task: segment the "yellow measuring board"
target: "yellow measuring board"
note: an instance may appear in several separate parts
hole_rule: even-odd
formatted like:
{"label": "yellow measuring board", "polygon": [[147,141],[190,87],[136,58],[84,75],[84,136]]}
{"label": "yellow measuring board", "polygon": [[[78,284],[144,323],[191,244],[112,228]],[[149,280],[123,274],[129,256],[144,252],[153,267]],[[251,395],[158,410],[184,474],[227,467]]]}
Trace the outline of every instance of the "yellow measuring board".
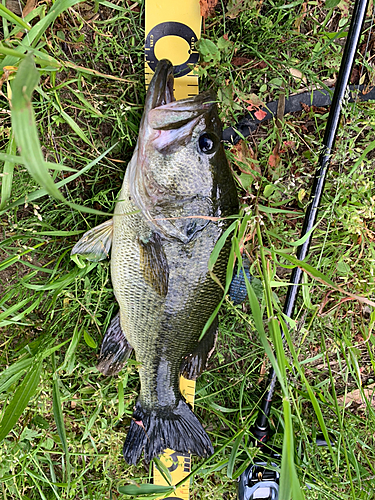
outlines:
{"label": "yellow measuring board", "polygon": [[[195,45],[201,34],[201,17],[199,0],[145,0],[145,82],[147,88],[151,80],[158,61],[165,58],[170,60],[174,66],[174,96],[178,100],[199,94],[198,76],[192,74],[192,68],[198,62],[199,56]],[[159,458],[168,469],[171,475],[173,486],[189,474],[191,470],[191,457],[189,453],[184,454],[169,449]],[[194,407],[195,381],[180,377],[180,391],[190,405]],[[189,482],[187,482],[167,498],[177,500],[189,500]],[[169,485],[154,465],[153,472],[154,484],[161,485]]]}
{"label": "yellow measuring board", "polygon": [[192,66],[198,62],[199,56],[195,46],[201,32],[201,20],[199,0],[146,0],[145,11],[145,74],[146,88],[150,82],[159,59],[168,58],[174,66],[175,88],[175,98],[179,100],[198,94],[198,76],[192,74]]}
{"label": "yellow measuring board", "polygon": [[[161,462],[167,467],[171,475],[173,485],[175,485],[189,474],[191,470],[191,458],[190,454],[177,452],[168,448],[160,458]],[[180,390],[188,403],[194,407],[195,385],[195,381],[186,379],[181,376],[180,379]],[[189,500],[189,482],[187,481],[172,494],[167,498],[177,500]],[[169,485],[154,464],[153,470],[154,484],[163,485]]]}

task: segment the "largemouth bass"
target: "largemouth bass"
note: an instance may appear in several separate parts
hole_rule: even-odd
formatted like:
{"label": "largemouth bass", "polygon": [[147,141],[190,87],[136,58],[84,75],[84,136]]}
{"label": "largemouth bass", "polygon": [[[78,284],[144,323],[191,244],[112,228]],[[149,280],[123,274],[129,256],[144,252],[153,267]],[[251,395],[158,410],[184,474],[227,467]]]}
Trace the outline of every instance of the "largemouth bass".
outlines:
{"label": "largemouth bass", "polygon": [[[128,166],[112,220],[86,233],[73,249],[72,253],[85,255],[92,260],[105,259],[111,245],[111,274],[114,292],[120,307],[119,314],[112,321],[103,340],[98,369],[107,375],[117,373],[123,366],[133,347],[139,366],[141,388],[123,450],[125,461],[135,465],[144,450],[147,462],[167,448],[206,457],[214,452],[209,437],[179,391],[179,377],[181,373],[188,378],[196,378],[204,369],[215,344],[217,322],[213,323],[201,341],[199,339],[205,325],[221,299],[223,291],[208,272],[208,260],[218,240],[232,221],[225,218],[238,212],[238,200],[235,186],[221,141],[222,129],[213,92],[206,92],[191,98],[175,101],[173,95],[173,66],[168,60],[159,62],[148,90],[136,148]],[[224,285],[230,246],[228,241],[221,250],[214,268],[214,274]]]}

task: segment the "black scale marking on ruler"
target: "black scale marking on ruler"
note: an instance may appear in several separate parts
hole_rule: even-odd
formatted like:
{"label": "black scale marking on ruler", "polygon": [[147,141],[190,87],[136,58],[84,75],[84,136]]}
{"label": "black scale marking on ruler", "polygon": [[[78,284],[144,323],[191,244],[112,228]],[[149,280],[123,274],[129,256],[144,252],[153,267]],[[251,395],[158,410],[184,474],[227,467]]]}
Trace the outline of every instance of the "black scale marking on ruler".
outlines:
{"label": "black scale marking on ruler", "polygon": [[151,29],[146,38],[145,45],[145,59],[149,67],[154,71],[159,60],[156,58],[155,51],[155,46],[158,40],[167,36],[177,36],[182,38],[190,45],[189,54],[189,58],[181,64],[174,66],[174,77],[177,78],[184,76],[191,72],[191,65],[197,64],[199,59],[199,53],[195,48],[195,44],[198,39],[197,36],[191,28],[182,23],[176,22],[163,22]]}

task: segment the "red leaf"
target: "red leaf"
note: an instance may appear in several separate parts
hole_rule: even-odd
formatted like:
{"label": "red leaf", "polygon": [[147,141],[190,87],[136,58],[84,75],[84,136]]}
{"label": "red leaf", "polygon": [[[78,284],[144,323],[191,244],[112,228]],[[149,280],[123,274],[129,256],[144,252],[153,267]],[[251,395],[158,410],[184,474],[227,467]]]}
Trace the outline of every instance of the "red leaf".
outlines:
{"label": "red leaf", "polygon": [[262,120],[266,117],[267,114],[268,113],[260,109],[256,112],[254,114],[257,119],[261,121]]}
{"label": "red leaf", "polygon": [[285,148],[289,149],[288,148],[294,149],[296,144],[295,145],[295,141],[287,140],[289,141],[284,141],[283,143],[285,147]]}
{"label": "red leaf", "polygon": [[268,160],[268,164],[272,167],[276,167],[278,165],[279,159],[279,155],[271,154]]}

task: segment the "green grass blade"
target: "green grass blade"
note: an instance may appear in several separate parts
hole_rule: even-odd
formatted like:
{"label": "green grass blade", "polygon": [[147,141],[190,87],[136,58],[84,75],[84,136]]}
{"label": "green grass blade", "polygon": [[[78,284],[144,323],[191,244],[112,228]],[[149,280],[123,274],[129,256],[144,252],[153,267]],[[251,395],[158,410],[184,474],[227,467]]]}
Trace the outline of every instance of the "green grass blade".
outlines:
{"label": "green grass blade", "polygon": [[240,445],[245,431],[244,431],[236,437],[229,459],[227,469],[227,476],[232,479],[233,478],[233,474],[235,462],[237,455],[238,449]]}
{"label": "green grass blade", "polygon": [[53,106],[59,113],[66,122],[79,137],[87,144],[92,148],[92,144],[86,136],[83,131],[75,121],[64,111],[55,103],[51,102]]}
{"label": "green grass blade", "polygon": [[55,373],[53,377],[53,412],[58,434],[60,438],[62,448],[65,454],[66,462],[66,479],[69,484],[70,481],[70,462],[69,451],[65,428],[62,409],[59,386],[59,379],[57,374]]}
{"label": "green grass blade", "polygon": [[285,396],[288,392],[285,383],[284,378],[280,369],[277,361],[266,335],[263,324],[263,320],[261,311],[259,303],[254,291],[249,281],[248,280],[244,268],[243,270],[245,281],[246,287],[252,313],[255,325],[266,353],[269,358],[277,376],[281,387]]}
{"label": "green grass blade", "polygon": [[5,409],[0,425],[0,442],[7,436],[18,420],[32,397],[35,393],[39,382],[42,365],[41,361],[39,361],[32,365],[32,366],[19,386],[14,394],[12,399]]}
{"label": "green grass blade", "polygon": [[124,413],[125,409],[124,396],[124,384],[122,380],[121,379],[118,383],[118,418],[120,419]]}
{"label": "green grass blade", "polygon": [[321,429],[332,457],[334,463],[337,463],[337,459],[332,448],[329,435],[320,406],[312,388],[307,379],[304,372],[299,363],[298,359],[292,340],[289,330],[286,324],[280,316],[279,319],[282,326],[284,332],[285,338],[287,342],[292,356],[294,361],[294,366],[297,370],[302,380],[306,387],[310,400],[312,404]]}
{"label": "green grass blade", "polygon": [[6,391],[6,386],[9,380],[16,376],[18,380],[22,376],[24,371],[33,363],[33,358],[27,358],[18,361],[14,363],[2,372],[0,376],[0,393]]}
{"label": "green grass blade", "polygon": [[215,246],[209,258],[208,267],[209,270],[212,271],[219,255],[226,242],[229,235],[233,232],[234,232],[238,224],[238,220],[235,220],[226,230],[221,236]]}
{"label": "green grass blade", "polygon": [[285,397],[283,398],[284,422],[284,429],[283,444],[281,465],[279,498],[281,500],[302,500],[305,498],[303,493],[301,490],[299,480],[296,472],[294,460],[294,442],[292,418],[290,403],[289,398]]}
{"label": "green grass blade", "polygon": [[[7,162],[12,162],[16,164],[24,165],[25,161],[22,157],[15,154],[13,154],[16,152],[16,148],[14,145],[14,153],[11,154],[9,153],[1,153],[0,151],[0,161]],[[59,164],[50,162],[45,162],[46,165],[49,169],[58,171],[77,172],[77,169],[76,169]]]}
{"label": "green grass blade", "polygon": [[170,472],[168,468],[159,458],[155,457],[154,456],[153,461],[155,466],[162,476],[169,486],[170,485],[172,484],[172,478]]}
{"label": "green grass blade", "polygon": [[304,261],[301,261],[294,257],[285,253],[278,251],[274,250],[274,253],[279,255],[283,257],[306,272],[309,275],[314,278],[318,281],[346,295],[351,298],[360,302],[365,303],[371,306],[371,307],[375,307],[375,302],[368,299],[364,297],[348,292],[333,282],[325,275]]}
{"label": "green grass blade", "polygon": [[16,24],[23,29],[27,31],[31,29],[30,25],[29,25],[23,21],[23,19],[18,16],[11,11],[3,5],[0,2],[0,16],[6,19],[14,24]]}
{"label": "green grass blade", "polygon": [[12,157],[12,159],[8,160],[4,160],[0,157],[0,160],[4,161],[3,173],[1,179],[1,189],[0,210],[5,207],[10,197],[13,179],[13,175],[15,164],[16,163],[13,158],[16,152],[16,144],[13,135],[8,143],[7,154]]}
{"label": "green grass blade", "polygon": [[118,492],[123,494],[137,496],[145,494],[162,493],[169,493],[169,494],[173,493],[173,488],[166,486],[157,485],[151,484],[143,484],[139,485],[133,484],[134,485],[118,486]]}
{"label": "green grass blade", "polygon": [[[98,157],[87,165],[81,170],[70,176],[56,183],[56,187],[60,188],[71,182],[82,175],[89,171],[90,169],[101,161],[117,144],[112,146]],[[27,195],[27,199],[23,197],[9,205],[8,209],[13,208],[20,205],[24,205],[27,201],[29,202],[34,201],[48,194],[45,189],[40,189]],[[109,215],[100,211],[96,211],[98,215]],[[86,207],[83,207],[82,211],[85,211]],[[1,216],[4,212],[3,210],[0,214]]]}
{"label": "green grass blade", "polygon": [[65,355],[64,361],[62,365],[59,370],[66,370],[70,372],[69,368],[78,346],[82,333],[82,328],[78,328],[78,323],[75,328],[68,348]]}
{"label": "green grass blade", "polygon": [[100,211],[86,207],[67,201],[59,190],[49,173],[41,149],[31,102],[31,96],[33,91],[39,80],[39,75],[32,58],[31,53],[21,63],[13,84],[12,111],[12,123],[17,144],[20,150],[20,153],[31,176],[44,188],[46,193],[75,209],[99,215],[108,215]]}
{"label": "green grass blade", "polygon": [[[42,299],[40,295],[31,303],[31,305],[24,310],[15,315],[13,314],[18,310],[22,308],[26,303],[30,301],[30,297],[21,302],[14,305],[1,314],[1,318],[0,325],[1,327],[20,322],[34,310],[37,309]],[[12,316],[10,320],[6,320],[6,318],[11,315]]]}
{"label": "green grass blade", "polygon": [[39,74],[35,66],[31,53],[21,63],[12,87],[12,124],[16,140],[20,153],[31,176],[52,196],[62,201],[65,199],[57,188],[46,167],[42,153],[37,131],[34,114],[31,102],[31,97],[34,90],[39,81]]}
{"label": "green grass blade", "polygon": [[33,247],[26,250],[18,254],[11,256],[6,259],[3,260],[0,264],[0,272],[5,270],[5,269],[21,259],[21,257],[27,254],[45,244],[45,242],[43,242],[38,244]]}
{"label": "green grass blade", "polygon": [[[39,41],[44,32],[50,27],[61,13],[74,5],[82,1],[83,0],[57,0],[52,6],[47,15],[34,25],[28,33],[27,40],[27,44],[34,47]],[[24,42],[14,51],[19,55],[7,55],[2,63],[2,67],[7,66],[12,66],[16,65],[21,57],[27,50],[26,42]]]}

